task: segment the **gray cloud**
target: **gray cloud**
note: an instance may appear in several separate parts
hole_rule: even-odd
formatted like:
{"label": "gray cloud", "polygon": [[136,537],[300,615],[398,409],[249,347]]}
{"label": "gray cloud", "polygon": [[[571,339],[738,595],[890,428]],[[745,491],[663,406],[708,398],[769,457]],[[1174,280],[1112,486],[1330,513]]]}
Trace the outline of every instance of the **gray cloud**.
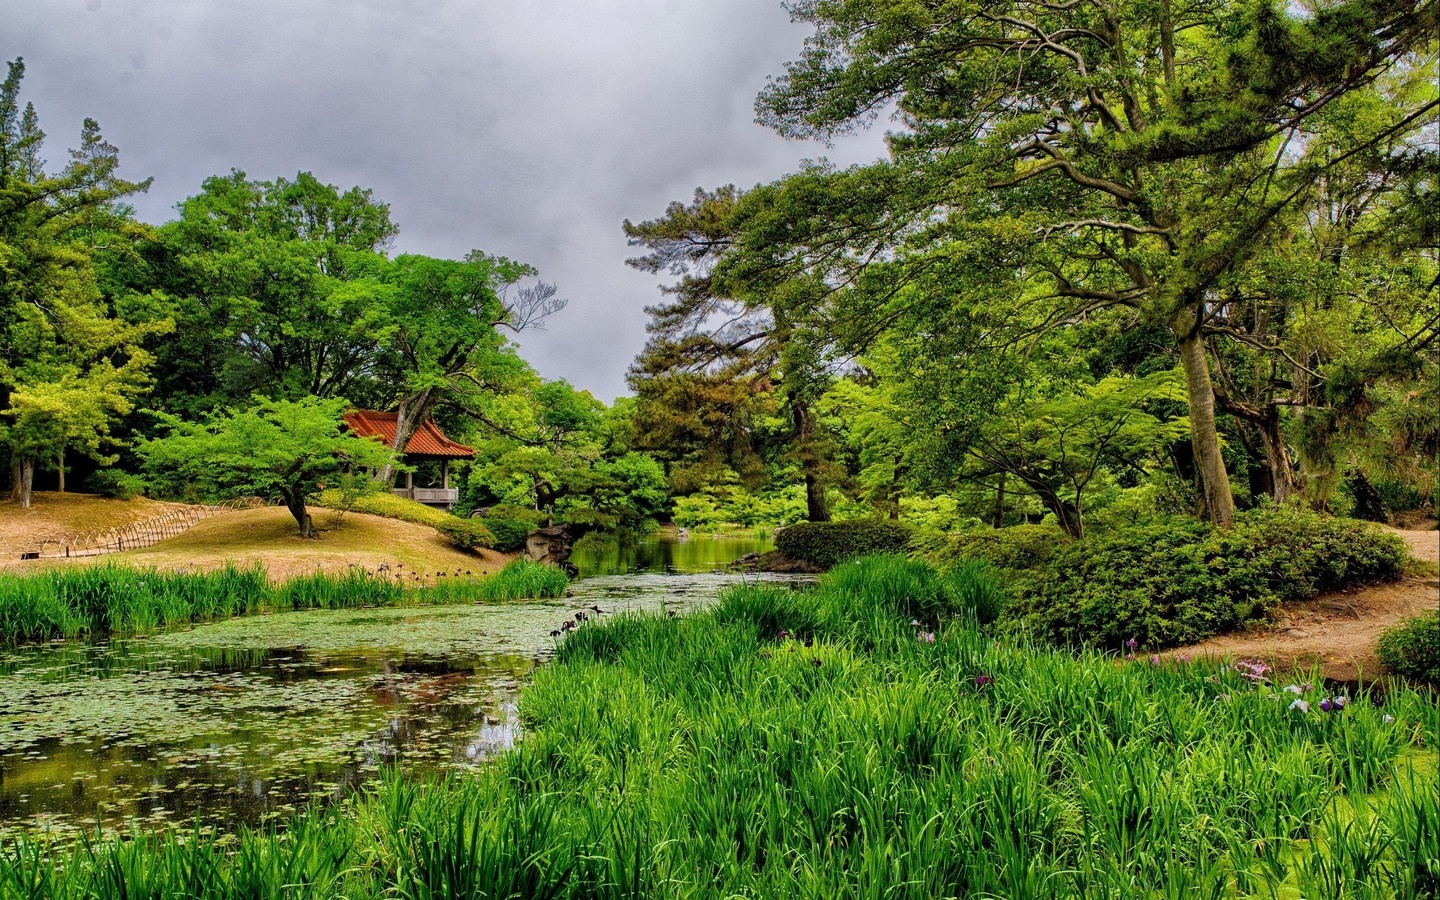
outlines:
{"label": "gray cloud", "polygon": [[[237,168],[264,179],[308,169],[331,184],[368,186],[393,206],[401,250],[454,257],[476,247],[532,263],[573,302],[548,330],[523,337],[524,355],[547,377],[563,377],[607,400],[625,391],[623,372],[645,341],[643,307],[657,298],[655,278],[628,270],[621,220],[652,217],[699,186],[767,182],[827,148],[785,141],[752,122],[754,94],[797,52],[805,35],[774,0],[169,0],[0,0],[6,26],[0,53],[27,58],[26,94],[38,107],[52,162],[62,160],[84,116],[94,116],[121,151],[127,177],[155,176],[155,186],[136,205],[145,219],[160,222],[208,176]],[[881,134],[871,131],[827,151],[836,162],[866,161],[883,152]]]}

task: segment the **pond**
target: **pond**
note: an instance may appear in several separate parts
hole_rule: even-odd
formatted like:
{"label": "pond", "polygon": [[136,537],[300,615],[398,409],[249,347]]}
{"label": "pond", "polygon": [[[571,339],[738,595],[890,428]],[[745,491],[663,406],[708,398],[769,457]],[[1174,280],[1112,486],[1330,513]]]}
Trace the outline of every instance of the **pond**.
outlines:
{"label": "pond", "polygon": [[[341,797],[391,763],[413,772],[464,770],[511,745],[517,737],[515,697],[533,669],[553,653],[552,630],[576,612],[598,606],[607,613],[636,609],[686,611],[709,603],[740,576],[699,572],[756,550],[753,539],[696,537],[685,548],[663,547],[664,537],[615,560],[631,573],[583,577],[564,600],[502,605],[297,612],[247,618],[139,638],[87,644],[72,642],[0,652],[0,839],[20,831],[68,834],[97,828],[152,827],[168,823],[226,829],[287,815],[313,801]],[[602,572],[604,560],[585,565]]]}
{"label": "pond", "polygon": [[583,541],[577,545],[570,561],[579,571],[581,577],[633,573],[699,573],[716,571],[745,555],[763,553],[773,549],[774,544],[768,531],[747,531],[713,534],[699,534],[682,539],[673,531],[666,530],[632,541],[615,539]]}

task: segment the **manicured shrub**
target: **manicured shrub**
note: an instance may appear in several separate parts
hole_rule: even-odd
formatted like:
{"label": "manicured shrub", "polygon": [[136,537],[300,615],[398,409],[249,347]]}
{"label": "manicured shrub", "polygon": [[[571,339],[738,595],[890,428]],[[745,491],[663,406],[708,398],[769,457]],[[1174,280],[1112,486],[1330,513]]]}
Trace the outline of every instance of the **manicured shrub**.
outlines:
{"label": "manicured shrub", "polygon": [[1440,614],[1429,613],[1414,618],[1383,633],[1377,645],[1377,653],[1381,661],[1390,672],[1400,676],[1440,686]]}
{"label": "manicured shrub", "polygon": [[775,535],[776,548],[785,556],[826,567],[833,566],[845,560],[871,554],[902,553],[906,551],[914,528],[899,522],[880,519],[858,519],[840,522],[818,523],[801,523],[787,527]]}
{"label": "manicured shrub", "polygon": [[479,520],[462,519],[451,517],[446,521],[442,522],[435,527],[456,547],[466,551],[472,551],[478,548],[492,548],[495,544],[495,538],[491,531]]}
{"label": "manicured shrub", "polygon": [[144,478],[116,469],[100,469],[89,476],[85,482],[86,488],[93,493],[114,499],[129,500],[144,494],[147,488]]}
{"label": "manicured shrub", "polygon": [[459,519],[443,510],[386,492],[381,492],[355,498],[345,498],[339,489],[331,488],[321,492],[314,502],[320,506],[333,509],[344,509],[365,514],[380,516],[438,528],[442,524]]}
{"label": "manicured shrub", "polygon": [[558,568],[522,558],[511,562],[494,575],[479,582],[475,598],[480,601],[503,601],[552,598],[563,596],[569,585],[569,580],[565,573]]}
{"label": "manicured shrub", "polygon": [[1037,524],[1014,526],[1000,529],[986,528],[955,534],[931,534],[915,543],[918,553],[932,564],[942,569],[967,559],[984,559],[1005,579],[1017,573],[1040,568],[1047,564],[1056,552],[1071,542],[1070,538],[1057,526]]}
{"label": "manicured shrub", "polygon": [[1214,529],[1193,519],[1179,518],[1093,535],[1062,548],[1046,564],[1015,583],[1015,618],[1051,640],[1066,644],[1117,648],[1130,639],[1150,648],[1192,642],[1264,619],[1278,605],[1346,586],[1396,578],[1408,558],[1402,540],[1368,523],[1336,518],[1294,507],[1270,507],[1243,513],[1231,530]]}
{"label": "manicured shrub", "polygon": [[520,520],[487,516],[480,520],[493,536],[492,549],[502,553],[512,553],[525,549],[527,536],[535,527],[530,523]]}

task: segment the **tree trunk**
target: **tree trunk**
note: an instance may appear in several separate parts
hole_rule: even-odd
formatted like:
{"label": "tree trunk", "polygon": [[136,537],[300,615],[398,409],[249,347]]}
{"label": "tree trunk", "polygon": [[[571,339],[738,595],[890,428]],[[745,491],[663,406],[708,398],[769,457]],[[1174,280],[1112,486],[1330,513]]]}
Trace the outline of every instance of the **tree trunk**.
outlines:
{"label": "tree trunk", "polygon": [[58,483],[57,492],[63,494],[66,492],[65,472],[65,449],[63,444],[58,448],[57,455],[57,477]]}
{"label": "tree trunk", "polygon": [[1233,496],[1221,452],[1215,414],[1215,397],[1204,346],[1195,319],[1197,312],[1188,308],[1177,321],[1174,328],[1186,381],[1192,444],[1196,466],[1200,476],[1203,506],[1212,523],[1227,528],[1234,524],[1235,510]]}
{"label": "tree trunk", "polygon": [[1260,435],[1264,457],[1269,476],[1271,497],[1278,503],[1284,503],[1299,492],[1299,486],[1291,460],[1281,432],[1279,411],[1277,407],[1272,406],[1266,409],[1266,414],[1261,420],[1254,423]]}
{"label": "tree trunk", "polygon": [[1006,492],[1006,481],[1008,473],[1002,471],[999,475],[996,498],[992,521],[993,527],[998,530],[1004,527],[1004,519]]}
{"label": "tree trunk", "polygon": [[1059,525],[1066,534],[1077,540],[1083,538],[1083,525],[1079,509],[1075,506],[1063,500],[1055,491],[1044,485],[1031,483],[1031,487],[1035,489],[1038,496],[1045,508],[1055,515]]}
{"label": "tree trunk", "polygon": [[18,451],[12,451],[11,456],[11,474],[10,491],[9,495],[11,500],[19,501],[21,499],[22,487],[22,465],[21,456]]}
{"label": "tree trunk", "polygon": [[308,512],[303,491],[285,491],[283,495],[287,508],[295,519],[299,528],[300,536],[304,538],[313,538],[315,534],[311,516]]}
{"label": "tree trunk", "polygon": [[[430,415],[439,399],[439,392],[433,388],[428,388],[416,394],[402,399],[397,410],[396,431],[391,447],[397,460],[402,460],[408,443],[420,426]],[[394,464],[387,464],[381,471],[379,481],[388,488],[393,484],[395,469]]]}
{"label": "tree trunk", "polygon": [[831,518],[825,496],[825,488],[819,473],[819,461],[812,446],[813,438],[813,421],[810,410],[805,403],[796,401],[794,405],[794,416],[797,434],[797,440],[806,489],[807,519],[811,522],[828,522]]}
{"label": "tree trunk", "polygon": [[21,507],[25,509],[32,509],[33,491],[33,480],[35,464],[35,457],[27,455],[22,458],[20,462],[19,497]]}

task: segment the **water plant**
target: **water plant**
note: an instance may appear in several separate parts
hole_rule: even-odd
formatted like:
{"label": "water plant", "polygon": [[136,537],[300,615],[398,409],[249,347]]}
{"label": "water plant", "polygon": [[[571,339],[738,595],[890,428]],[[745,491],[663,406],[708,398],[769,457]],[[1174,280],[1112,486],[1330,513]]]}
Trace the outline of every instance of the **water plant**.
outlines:
{"label": "water plant", "polygon": [[484,599],[479,589],[483,582],[463,574],[410,585],[396,573],[351,568],[339,574],[321,572],[272,583],[262,567],[227,566],[213,571],[168,571],[108,565],[84,568],[59,568],[26,575],[0,575],[0,645],[91,636],[140,634],[163,628],[270,611],[471,602]]}
{"label": "water plant", "polygon": [[477,600],[486,601],[500,601],[553,598],[562,596],[570,584],[565,573],[556,567],[521,558],[513,561],[496,573],[478,584],[475,591]]}
{"label": "water plant", "polygon": [[622,613],[574,628],[520,699],[526,736],[515,749],[473,776],[417,783],[394,774],[346,806],[300,818],[282,832],[247,832],[222,852],[217,838],[181,834],[49,850],[21,841],[0,854],[0,897],[239,896],[346,897],[1008,897],[1434,897],[1440,889],[1440,827],[1434,803],[1440,714],[1430,696],[1399,686],[1384,696],[1312,686],[1313,676],[1231,665],[1163,662],[1035,647],[994,635],[946,605],[945,580],[921,564],[892,557],[849,563],[810,591],[748,584],[729,591],[715,608],[683,618]]}

